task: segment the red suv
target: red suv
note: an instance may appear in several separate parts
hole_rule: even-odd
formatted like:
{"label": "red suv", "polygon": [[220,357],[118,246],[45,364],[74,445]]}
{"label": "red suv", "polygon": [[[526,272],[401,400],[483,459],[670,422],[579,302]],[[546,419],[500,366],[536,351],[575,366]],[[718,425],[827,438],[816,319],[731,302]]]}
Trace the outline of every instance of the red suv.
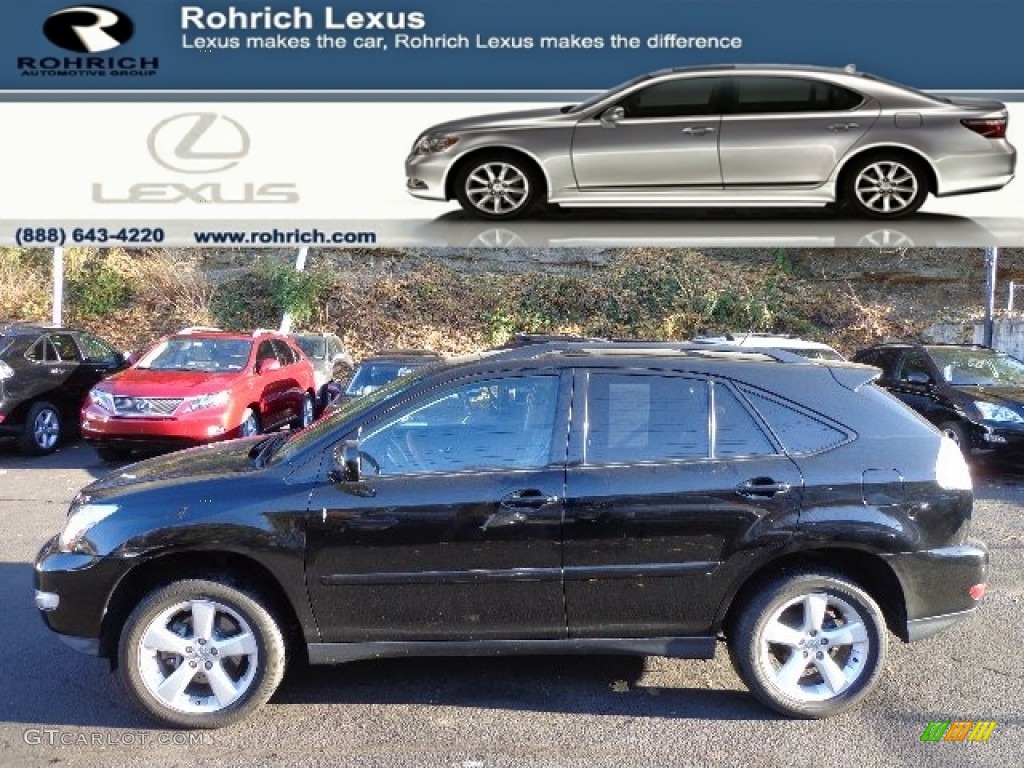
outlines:
{"label": "red suv", "polygon": [[82,409],[82,434],[106,461],[126,458],[133,448],[178,448],[264,432],[287,424],[303,428],[313,421],[315,390],[313,366],[296,345],[282,334],[261,330],[250,335],[195,327],[165,338],[129,368],[93,387]]}

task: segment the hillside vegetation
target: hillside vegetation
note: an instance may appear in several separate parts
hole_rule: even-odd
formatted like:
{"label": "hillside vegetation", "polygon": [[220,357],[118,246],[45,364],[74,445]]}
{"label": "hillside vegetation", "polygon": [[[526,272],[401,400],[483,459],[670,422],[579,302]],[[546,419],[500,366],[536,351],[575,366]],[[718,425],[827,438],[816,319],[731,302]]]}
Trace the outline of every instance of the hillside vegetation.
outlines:
{"label": "hillside vegetation", "polygon": [[[92,329],[126,349],[141,349],[163,334],[190,325],[213,325],[228,329],[277,328],[284,310],[292,311],[298,329],[334,331],[341,334],[357,357],[387,347],[427,347],[449,353],[472,351],[503,342],[514,332],[566,332],[622,338],[685,339],[700,331],[755,330],[797,334],[825,341],[847,352],[883,338],[914,336],[937,320],[977,318],[983,306],[983,253],[979,250],[661,250],[657,249],[567,250],[536,255],[525,252],[429,250],[312,250],[304,273],[293,271],[294,252],[276,251],[68,249],[65,255],[65,322]],[[0,248],[0,317],[45,320],[50,317],[51,253],[47,250]],[[1002,250],[1000,280],[1024,279],[1024,250]]]}

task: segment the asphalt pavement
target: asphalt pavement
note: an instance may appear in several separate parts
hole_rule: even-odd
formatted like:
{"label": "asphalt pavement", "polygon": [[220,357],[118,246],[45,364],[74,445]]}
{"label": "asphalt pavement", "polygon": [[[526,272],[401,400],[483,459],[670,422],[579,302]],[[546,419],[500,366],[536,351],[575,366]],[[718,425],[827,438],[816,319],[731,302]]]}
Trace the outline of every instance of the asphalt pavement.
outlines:
{"label": "asphalt pavement", "polygon": [[[908,646],[891,637],[890,656],[879,685],[859,709],[826,721],[791,721],[762,708],[747,694],[722,649],[713,662],[619,657],[562,657],[367,661],[338,667],[294,667],[271,702],[247,721],[213,733],[158,730],[126,703],[104,661],[74,652],[45,628],[32,603],[31,559],[42,542],[60,528],[69,501],[81,486],[110,470],[88,447],[76,442],[46,458],[19,457],[11,443],[0,443],[0,708],[0,766],[345,766],[488,768],[499,766],[671,766],[698,765],[872,768],[1024,765],[1024,654],[1021,649],[1024,596],[1024,475],[986,472],[977,479],[974,535],[988,542],[994,562],[989,594],[975,619],[927,641]],[[988,743],[924,743],[919,739],[929,720],[997,720]]]}

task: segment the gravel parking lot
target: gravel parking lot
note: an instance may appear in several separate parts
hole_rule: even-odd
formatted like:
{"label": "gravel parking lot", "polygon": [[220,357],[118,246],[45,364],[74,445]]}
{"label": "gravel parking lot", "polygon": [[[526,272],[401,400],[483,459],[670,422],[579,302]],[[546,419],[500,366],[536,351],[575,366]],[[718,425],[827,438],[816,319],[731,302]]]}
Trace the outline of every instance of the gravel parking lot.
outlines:
{"label": "gravel parking lot", "polygon": [[[272,702],[249,720],[225,730],[198,734],[156,730],[124,702],[103,661],[73,652],[42,626],[32,602],[31,561],[39,545],[60,527],[70,499],[80,487],[109,470],[86,445],[75,443],[46,458],[19,457],[9,442],[0,442],[0,640],[4,649],[0,693],[0,765],[195,765],[314,766],[325,765],[493,767],[520,766],[748,765],[753,766],[1015,766],[1024,765],[1024,654],[1019,652],[1024,601],[1024,476],[986,471],[977,478],[974,534],[990,545],[994,569],[988,597],[975,620],[913,647],[894,642],[880,685],[860,709],[828,721],[800,722],[781,719],[755,703],[736,677],[724,652],[711,662],[609,657],[395,660],[359,663],[335,668],[292,668]],[[921,743],[920,736],[929,720],[996,720],[998,725],[987,743]]]}

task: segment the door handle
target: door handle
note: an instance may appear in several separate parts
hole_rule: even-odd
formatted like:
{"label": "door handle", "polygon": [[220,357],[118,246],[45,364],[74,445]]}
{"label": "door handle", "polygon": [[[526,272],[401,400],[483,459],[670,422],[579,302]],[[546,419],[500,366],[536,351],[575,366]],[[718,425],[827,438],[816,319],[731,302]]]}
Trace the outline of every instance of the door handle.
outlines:
{"label": "door handle", "polygon": [[835,132],[844,132],[855,128],[859,128],[859,123],[838,123],[836,124],[832,124],[827,126],[827,130]]}
{"label": "door handle", "polygon": [[554,495],[547,495],[536,489],[528,489],[513,492],[500,499],[499,505],[509,509],[524,510],[522,509],[535,510],[559,501],[559,497]]}
{"label": "door handle", "polygon": [[681,132],[688,135],[697,136],[703,135],[716,132],[714,127],[688,127],[681,130]]}
{"label": "door handle", "polygon": [[345,528],[352,530],[367,531],[383,531],[396,526],[399,522],[398,518],[393,516],[363,516],[351,518],[345,522]]}
{"label": "door handle", "polygon": [[767,477],[759,477],[750,479],[739,484],[736,488],[736,494],[750,498],[769,498],[777,495],[786,493],[792,489],[791,484],[784,482],[779,482]]}

